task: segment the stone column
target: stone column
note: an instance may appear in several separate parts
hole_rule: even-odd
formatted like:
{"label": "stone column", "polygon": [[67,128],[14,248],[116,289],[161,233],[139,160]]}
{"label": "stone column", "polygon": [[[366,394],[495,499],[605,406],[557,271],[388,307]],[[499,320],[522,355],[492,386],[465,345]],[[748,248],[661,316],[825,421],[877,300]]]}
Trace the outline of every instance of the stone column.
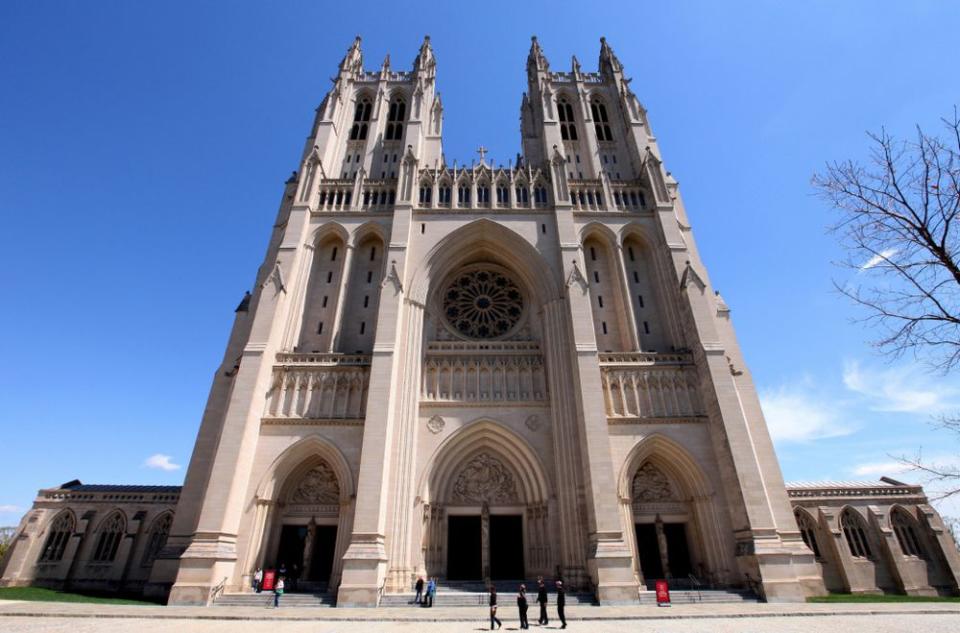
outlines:
{"label": "stone column", "polygon": [[307,532],[304,543],[304,548],[302,558],[302,565],[301,576],[303,580],[307,581],[311,580],[311,575],[312,559],[316,534],[316,521],[312,516],[308,524]]}
{"label": "stone column", "polygon": [[[405,259],[412,209],[409,205],[398,205],[395,211],[387,257],[387,275],[382,284],[367,401],[386,403],[381,407],[367,409],[363,433],[354,518],[350,543],[343,558],[343,572],[337,600],[339,606],[376,606],[384,588],[388,558],[386,541],[390,478],[393,471],[397,421],[402,397],[403,364],[399,359],[405,358],[406,349],[404,343],[411,334],[410,312],[404,310],[404,281]],[[415,386],[419,384],[419,376],[411,377]]]}
{"label": "stone column", "polygon": [[668,543],[665,534],[662,519],[658,513],[655,520],[655,528],[657,539],[659,556],[661,563],[662,571],[664,578],[672,578],[669,561]]}
{"label": "stone column", "polygon": [[481,565],[482,575],[485,582],[489,583],[491,577],[490,568],[490,514],[488,502],[483,502],[481,509]]}
{"label": "stone column", "polygon": [[641,347],[638,332],[639,326],[633,305],[629,279],[626,270],[622,244],[615,244],[617,264],[619,278],[622,286],[620,295],[624,305],[624,309],[629,322],[628,326],[629,340],[632,347],[632,351],[641,351]]}
{"label": "stone column", "polygon": [[333,329],[331,332],[330,343],[328,349],[329,352],[335,352],[338,350],[342,332],[342,323],[343,313],[347,299],[349,285],[348,282],[352,275],[352,263],[354,250],[354,246],[350,244],[346,244],[341,276],[338,289],[337,302],[334,318]]}

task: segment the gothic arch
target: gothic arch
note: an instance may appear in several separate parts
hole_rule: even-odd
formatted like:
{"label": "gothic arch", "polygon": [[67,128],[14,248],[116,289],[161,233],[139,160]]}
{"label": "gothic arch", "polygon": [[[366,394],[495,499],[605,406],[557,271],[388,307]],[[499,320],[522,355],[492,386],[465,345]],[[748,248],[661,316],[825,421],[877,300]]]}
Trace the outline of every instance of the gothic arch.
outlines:
{"label": "gothic arch", "polygon": [[667,477],[678,499],[687,508],[686,533],[690,549],[693,572],[713,582],[726,583],[732,580],[729,576],[730,570],[737,568],[731,556],[729,539],[724,540],[714,492],[708,480],[689,452],[675,441],[659,433],[654,433],[639,441],[630,451],[620,471],[618,482],[618,490],[623,528],[633,552],[635,571],[638,578],[643,574],[640,565],[640,553],[634,528],[640,517],[634,517],[633,481],[640,468],[650,463]]}
{"label": "gothic arch", "polygon": [[613,230],[606,226],[595,221],[591,221],[582,227],[580,231],[580,242],[582,244],[591,238],[595,238],[604,243],[605,246],[612,251],[619,242],[616,235]]}
{"label": "gothic arch", "polygon": [[318,246],[323,242],[334,236],[340,239],[344,244],[348,244],[350,240],[350,235],[346,228],[338,222],[334,221],[330,221],[324,223],[314,230],[309,243],[314,246]]}
{"label": "gothic arch", "polygon": [[352,231],[352,238],[349,242],[352,246],[357,247],[372,236],[376,237],[382,244],[386,244],[388,237],[386,232],[380,224],[374,221],[368,221]]}
{"label": "gothic arch", "polygon": [[550,488],[542,462],[527,442],[520,436],[500,423],[487,418],[481,418],[469,423],[454,433],[438,447],[427,463],[419,486],[420,498],[423,503],[445,502],[452,486],[463,465],[476,456],[485,452],[503,460],[504,464],[516,477],[516,485],[520,503],[525,504],[545,503],[548,499]]}
{"label": "gothic arch", "polygon": [[315,434],[302,439],[289,447],[274,460],[262,478],[257,488],[256,500],[278,502],[289,482],[313,466],[318,458],[327,463],[337,476],[340,492],[341,503],[348,502],[354,495],[354,481],[352,471],[341,451],[331,442],[319,434]]}
{"label": "gothic arch", "polygon": [[481,256],[501,264],[517,275],[534,296],[539,305],[563,297],[554,273],[544,260],[542,255],[526,240],[515,232],[483,217],[453,231],[434,246],[411,276],[408,298],[412,301],[425,305],[432,286],[462,264],[477,260]]}

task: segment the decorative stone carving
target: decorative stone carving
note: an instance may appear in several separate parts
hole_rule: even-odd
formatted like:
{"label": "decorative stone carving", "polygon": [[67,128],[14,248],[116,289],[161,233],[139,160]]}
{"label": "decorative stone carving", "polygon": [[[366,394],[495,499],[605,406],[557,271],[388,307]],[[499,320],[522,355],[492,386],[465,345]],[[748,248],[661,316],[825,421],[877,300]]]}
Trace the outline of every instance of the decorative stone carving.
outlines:
{"label": "decorative stone carving", "polygon": [[443,295],[443,314],[452,329],[463,337],[482,340],[499,338],[505,336],[515,328],[523,314],[524,304],[523,296],[515,282],[505,274],[496,270],[481,268],[460,273],[450,282]]}
{"label": "decorative stone carving", "polygon": [[440,415],[435,415],[429,419],[426,425],[429,431],[434,434],[438,434],[444,429],[445,425],[445,421]]}
{"label": "decorative stone carving", "polygon": [[336,475],[330,466],[325,462],[321,462],[305,474],[299,485],[290,498],[290,503],[297,504],[325,505],[338,504],[340,499],[340,490]]}
{"label": "decorative stone carving", "polygon": [[388,274],[381,283],[381,287],[385,287],[389,283],[393,283],[395,290],[395,294],[398,293],[403,292],[403,286],[398,271],[397,272],[396,260],[392,260]]}
{"label": "decorative stone carving", "polygon": [[566,285],[571,288],[574,284],[578,285],[584,294],[588,288],[588,283],[579,268],[577,260],[572,260],[572,267],[567,280]]}
{"label": "decorative stone carving", "polygon": [[535,415],[531,415],[526,419],[525,424],[529,430],[536,432],[542,427],[543,423],[541,419],[538,415],[534,414]]}
{"label": "decorative stone carving", "polygon": [[473,457],[463,468],[455,481],[453,489],[453,499],[458,502],[480,504],[494,504],[515,503],[519,499],[514,478],[512,474],[503,463],[488,453],[482,452]]}
{"label": "decorative stone carving", "polygon": [[675,501],[676,497],[668,478],[655,466],[647,461],[637,472],[632,483],[632,497],[634,502],[660,502]]}

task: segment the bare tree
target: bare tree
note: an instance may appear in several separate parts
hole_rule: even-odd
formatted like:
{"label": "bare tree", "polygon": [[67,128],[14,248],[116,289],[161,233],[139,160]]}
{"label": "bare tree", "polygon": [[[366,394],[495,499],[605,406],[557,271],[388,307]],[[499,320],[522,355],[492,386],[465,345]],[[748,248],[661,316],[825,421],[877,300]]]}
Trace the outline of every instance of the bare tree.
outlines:
{"label": "bare tree", "polygon": [[824,172],[814,176],[813,184],[840,214],[833,227],[847,253],[842,265],[857,271],[851,282],[835,283],[838,290],[865,309],[864,322],[877,327],[881,335],[873,342],[881,351],[896,357],[908,352],[945,373],[960,364],[960,259],[957,221],[960,210],[960,120],[955,107],[952,119],[942,119],[946,134],[941,137],[928,134],[918,127],[915,139],[899,141],[884,131],[869,134],[871,145],[870,161],[866,166],[852,160],[828,164]]}
{"label": "bare tree", "polygon": [[[944,374],[960,366],[960,239],[957,222],[960,211],[960,118],[955,107],[952,119],[943,118],[944,136],[927,135],[918,125],[914,139],[899,141],[885,131],[868,135],[871,142],[870,160],[866,166],[854,161],[827,164],[825,171],[813,177],[813,184],[840,214],[832,228],[847,253],[842,265],[855,271],[850,281],[835,284],[838,291],[866,310],[862,321],[877,328],[881,335],[873,342],[880,351],[895,358],[908,353]],[[900,462],[921,473],[929,483],[939,484],[931,496],[942,499],[960,493],[960,471],[955,464],[930,462],[919,451],[915,457],[895,456]],[[960,436],[960,416],[938,417],[935,425]]]}

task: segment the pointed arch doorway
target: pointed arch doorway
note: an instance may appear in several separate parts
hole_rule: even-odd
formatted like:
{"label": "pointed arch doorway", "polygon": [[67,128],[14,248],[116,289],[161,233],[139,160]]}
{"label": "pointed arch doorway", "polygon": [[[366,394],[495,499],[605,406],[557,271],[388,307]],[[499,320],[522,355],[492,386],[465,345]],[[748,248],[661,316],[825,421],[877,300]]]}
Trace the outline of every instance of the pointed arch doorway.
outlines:
{"label": "pointed arch doorway", "polygon": [[453,581],[502,580],[517,580],[536,574],[548,574],[551,566],[546,487],[539,461],[523,440],[498,423],[483,420],[464,427],[441,446],[432,464],[425,494],[423,537],[423,566],[427,574]]}

